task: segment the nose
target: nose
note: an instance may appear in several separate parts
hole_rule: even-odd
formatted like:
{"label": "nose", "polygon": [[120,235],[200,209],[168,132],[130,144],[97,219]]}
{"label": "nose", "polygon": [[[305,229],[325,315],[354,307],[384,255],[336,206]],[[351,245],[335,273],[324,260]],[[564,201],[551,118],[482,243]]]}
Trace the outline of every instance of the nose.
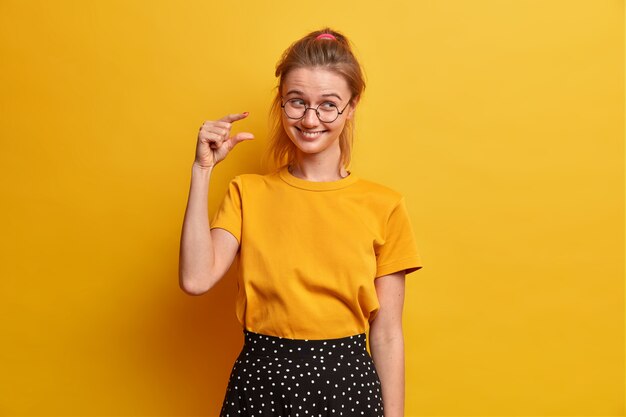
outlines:
{"label": "nose", "polygon": [[307,108],[303,117],[301,121],[302,125],[310,128],[316,126],[319,122],[319,120],[315,108]]}

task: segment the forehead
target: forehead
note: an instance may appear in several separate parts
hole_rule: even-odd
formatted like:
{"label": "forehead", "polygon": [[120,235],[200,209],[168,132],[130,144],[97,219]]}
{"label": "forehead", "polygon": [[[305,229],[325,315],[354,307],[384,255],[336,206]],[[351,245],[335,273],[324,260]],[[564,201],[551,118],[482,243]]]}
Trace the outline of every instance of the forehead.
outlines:
{"label": "forehead", "polygon": [[350,95],[348,85],[344,77],[336,72],[321,68],[298,68],[289,72],[283,81],[282,94],[286,94],[289,91],[295,89],[301,91],[306,94],[315,95],[319,95],[333,92],[347,98]]}

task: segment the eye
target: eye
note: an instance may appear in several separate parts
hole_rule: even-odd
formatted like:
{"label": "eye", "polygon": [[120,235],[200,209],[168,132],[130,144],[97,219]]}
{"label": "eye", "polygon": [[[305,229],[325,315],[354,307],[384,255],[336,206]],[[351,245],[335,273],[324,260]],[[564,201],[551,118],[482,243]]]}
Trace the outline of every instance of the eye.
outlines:
{"label": "eye", "polygon": [[332,110],[337,107],[335,103],[331,102],[325,102],[320,105],[321,110],[322,109],[327,110]]}
{"label": "eye", "polygon": [[298,98],[294,98],[294,99],[289,100],[289,104],[294,107],[299,108],[304,108],[305,106],[304,100]]}

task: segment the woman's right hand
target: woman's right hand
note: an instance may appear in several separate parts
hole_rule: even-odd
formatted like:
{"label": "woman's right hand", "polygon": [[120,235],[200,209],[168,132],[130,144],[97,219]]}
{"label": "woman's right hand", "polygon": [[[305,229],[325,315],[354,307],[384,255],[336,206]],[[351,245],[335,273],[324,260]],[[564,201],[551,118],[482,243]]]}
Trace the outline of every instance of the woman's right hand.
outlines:
{"label": "woman's right hand", "polygon": [[231,137],[230,134],[233,122],[246,118],[249,112],[239,114],[231,114],[223,117],[216,121],[205,121],[199,130],[196,151],[196,156],[194,164],[204,169],[208,169],[213,167],[225,158],[228,153],[233,149],[235,145],[244,140],[254,139],[253,133],[243,132],[239,133]]}

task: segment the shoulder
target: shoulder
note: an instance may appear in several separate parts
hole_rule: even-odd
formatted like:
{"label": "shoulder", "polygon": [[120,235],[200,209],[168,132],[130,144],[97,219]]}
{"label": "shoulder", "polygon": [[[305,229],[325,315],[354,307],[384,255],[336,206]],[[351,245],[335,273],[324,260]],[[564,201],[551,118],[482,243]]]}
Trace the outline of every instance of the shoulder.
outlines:
{"label": "shoulder", "polygon": [[243,190],[245,189],[250,190],[256,189],[260,187],[265,187],[269,185],[278,181],[279,177],[275,171],[270,173],[264,174],[249,173],[239,174],[235,176],[231,179],[231,184],[235,185],[238,189]]}
{"label": "shoulder", "polygon": [[370,198],[392,205],[398,205],[404,198],[403,194],[395,189],[377,182],[362,178],[359,177],[359,180],[356,184],[360,192],[364,192]]}
{"label": "shoulder", "polygon": [[235,177],[236,179],[238,178],[240,182],[251,183],[264,183],[276,181],[279,177],[277,172],[272,172],[264,174],[250,173],[240,174]]}

